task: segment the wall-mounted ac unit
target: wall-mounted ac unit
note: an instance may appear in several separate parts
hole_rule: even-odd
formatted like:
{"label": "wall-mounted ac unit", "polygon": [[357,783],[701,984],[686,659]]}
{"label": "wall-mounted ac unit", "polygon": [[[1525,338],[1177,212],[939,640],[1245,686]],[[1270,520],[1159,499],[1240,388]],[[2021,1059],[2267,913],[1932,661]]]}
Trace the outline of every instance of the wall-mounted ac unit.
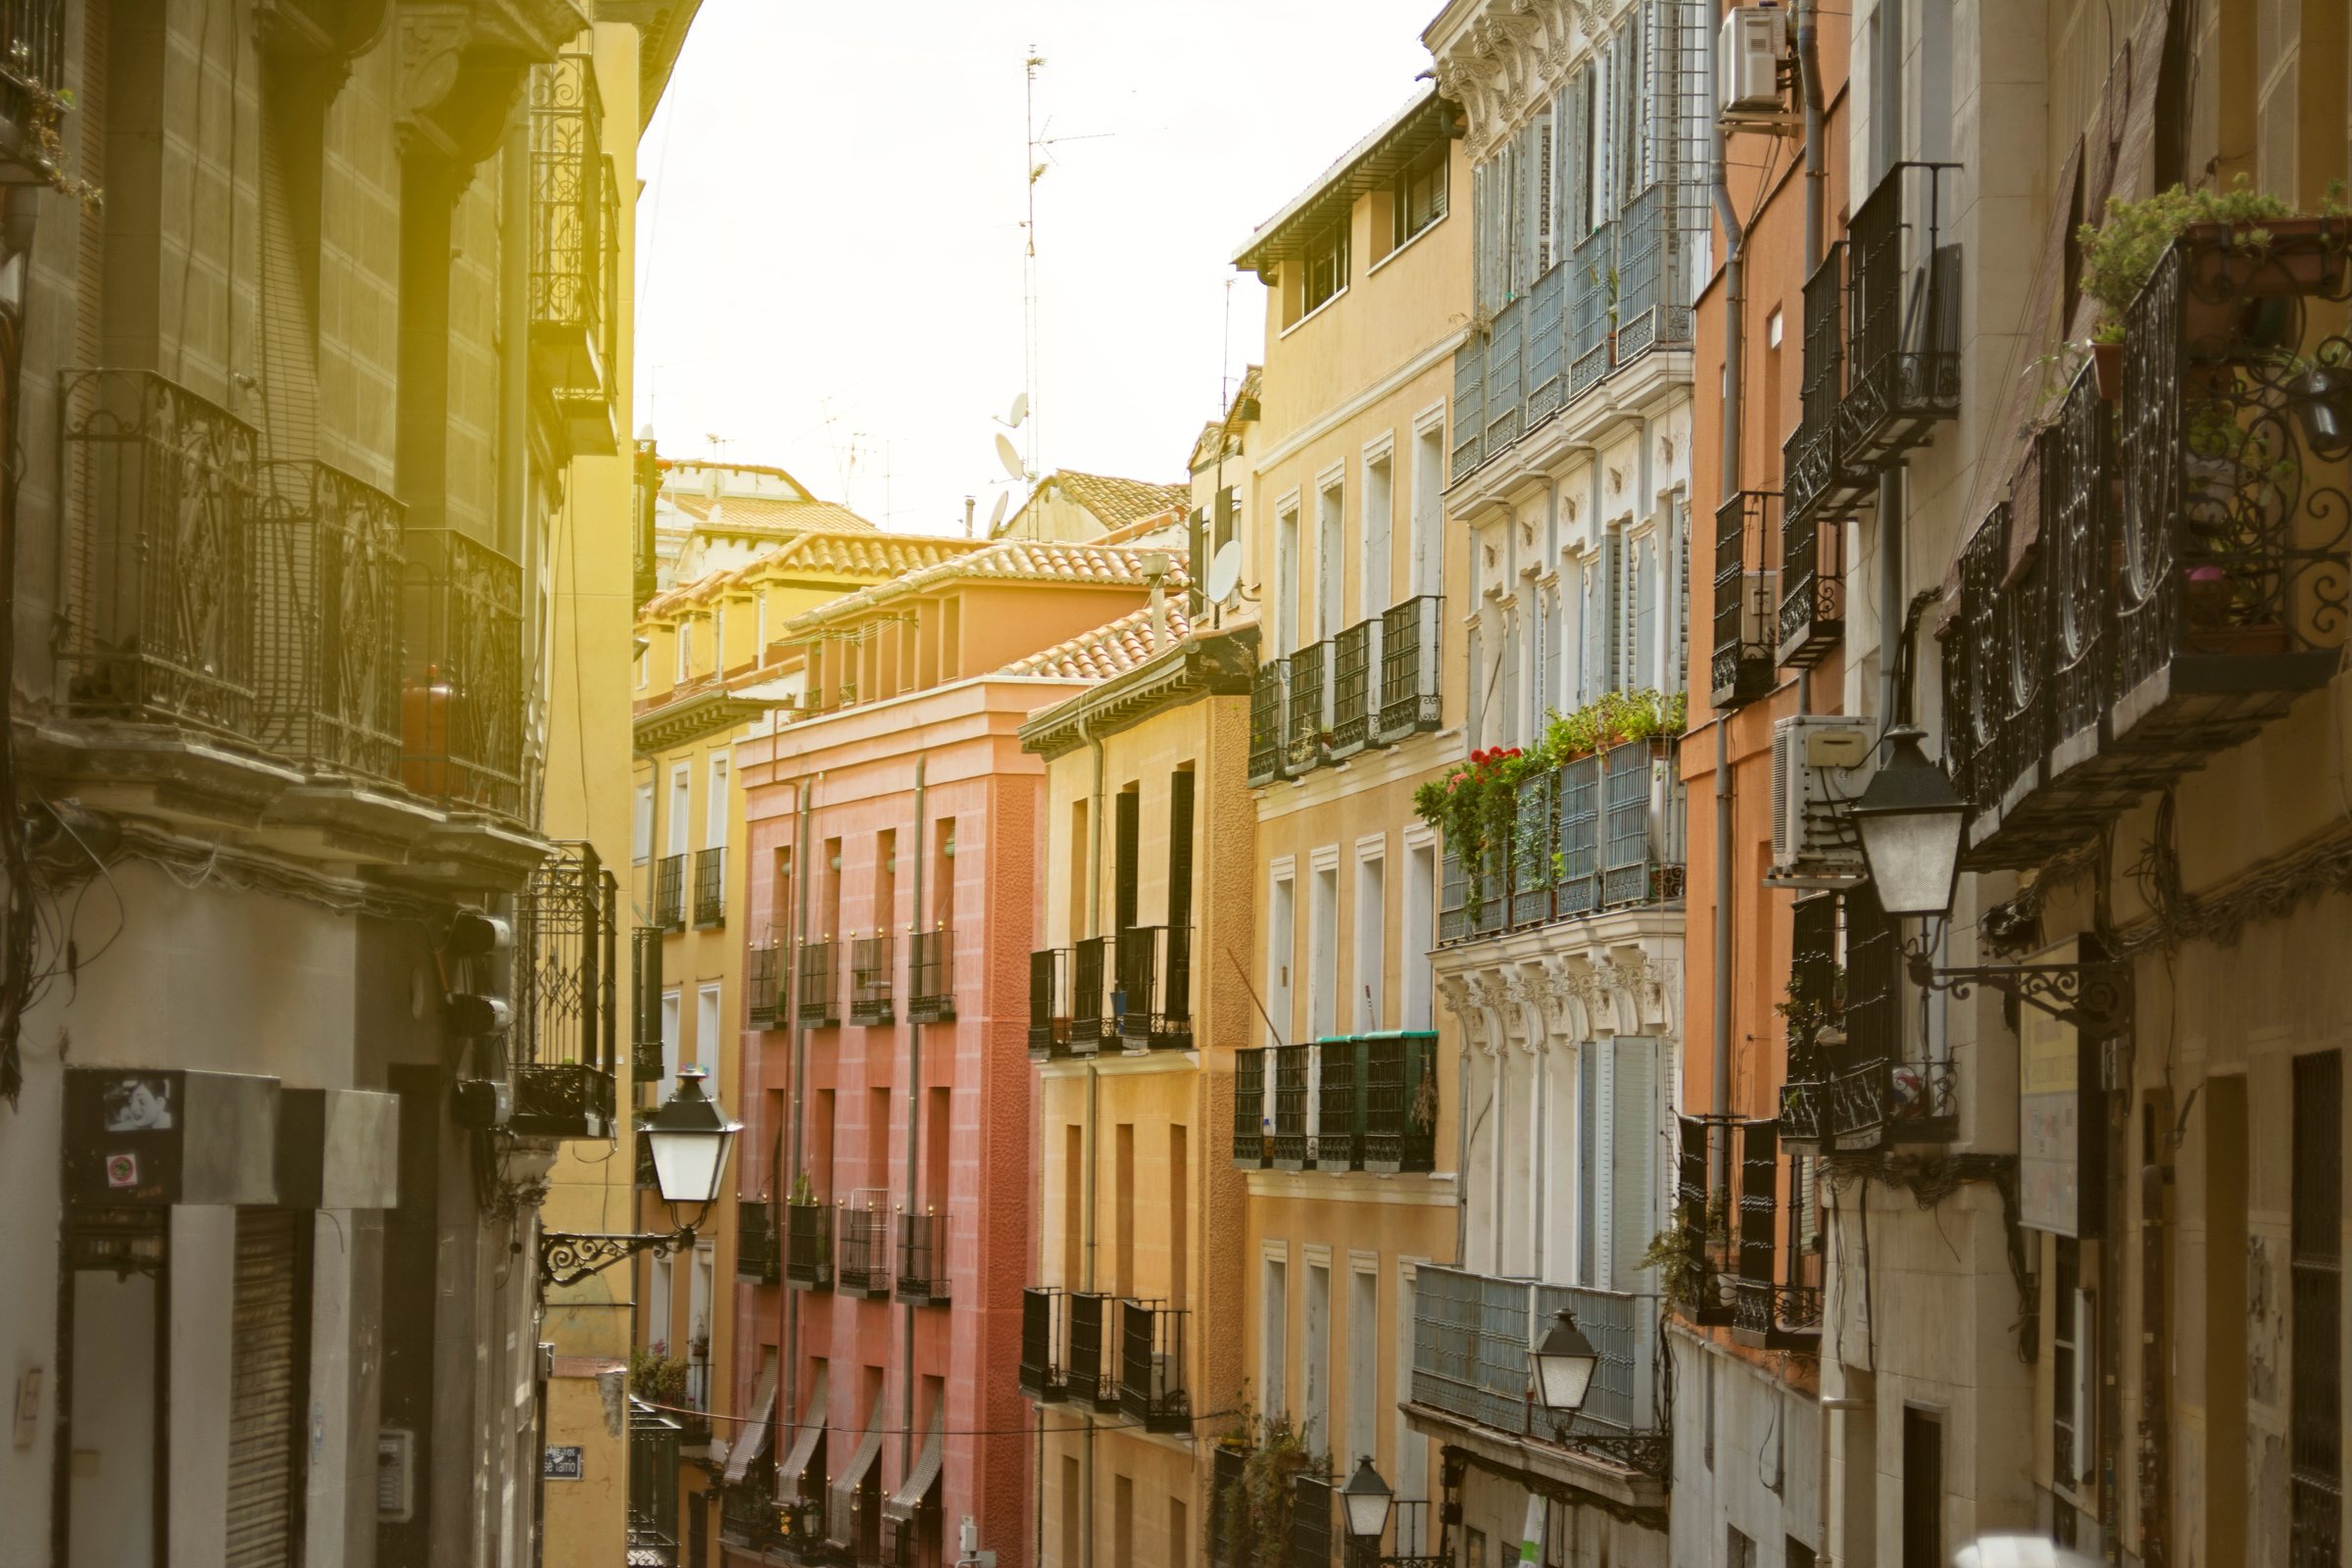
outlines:
{"label": "wall-mounted ac unit", "polygon": [[1783,110],[1780,68],[1788,51],[1788,15],[1780,7],[1769,5],[1736,5],[1724,18],[1718,43],[1718,114],[1725,117],[1770,115]]}
{"label": "wall-mounted ac unit", "polygon": [[405,1429],[379,1428],[378,1444],[377,1519],[385,1523],[408,1523],[413,1518],[415,1498],[415,1433]]}
{"label": "wall-mounted ac unit", "polygon": [[1846,805],[1861,794],[1875,768],[1874,730],[1868,721],[1848,715],[1805,715],[1782,717],[1774,727],[1772,790],[1772,863],[1765,880],[1774,885],[1815,889],[1854,886],[1866,878],[1864,860]]}

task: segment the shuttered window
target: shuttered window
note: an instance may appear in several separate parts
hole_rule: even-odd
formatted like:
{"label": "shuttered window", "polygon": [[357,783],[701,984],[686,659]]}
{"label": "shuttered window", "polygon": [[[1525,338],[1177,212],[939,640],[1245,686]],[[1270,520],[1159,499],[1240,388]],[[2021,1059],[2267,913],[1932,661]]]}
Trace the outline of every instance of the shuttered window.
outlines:
{"label": "shuttered window", "polygon": [[1660,1227],[1656,1210],[1657,1156],[1653,1134],[1663,1107],[1657,1093],[1658,1041],[1621,1036],[1616,1042],[1611,1094],[1612,1123],[1609,1161],[1611,1172],[1609,1276],[1606,1288],[1618,1291],[1632,1290],[1641,1266],[1640,1261]]}
{"label": "shuttered window", "polygon": [[1167,923],[1172,929],[1189,926],[1193,891],[1195,772],[1188,767],[1170,775],[1168,863]]}
{"label": "shuttered window", "polygon": [[297,1533],[299,1431],[307,1292],[304,1282],[296,1213],[247,1209],[238,1213],[235,1246],[227,1505],[226,1568],[275,1568],[292,1560]]}
{"label": "shuttered window", "polygon": [[1599,1163],[1598,1070],[1599,1045],[1589,1041],[1579,1050],[1578,1121],[1577,1283],[1588,1288],[1597,1286],[1596,1183]]}
{"label": "shuttered window", "polygon": [[1659,567],[1656,535],[1643,537],[1638,546],[1635,578],[1634,636],[1634,685],[1638,688],[1659,687],[1656,651]]}
{"label": "shuttered window", "polygon": [[1136,925],[1138,914],[1138,858],[1140,851],[1140,795],[1136,789],[1129,788],[1116,797],[1114,889],[1114,931],[1124,931]]}

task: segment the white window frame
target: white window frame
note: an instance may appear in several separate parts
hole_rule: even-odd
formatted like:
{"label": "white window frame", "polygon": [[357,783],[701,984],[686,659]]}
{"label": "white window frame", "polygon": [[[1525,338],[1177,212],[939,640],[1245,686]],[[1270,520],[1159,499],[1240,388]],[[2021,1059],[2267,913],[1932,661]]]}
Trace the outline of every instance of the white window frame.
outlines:
{"label": "white window frame", "polygon": [[1403,890],[1401,974],[1399,1021],[1402,1029],[1422,1031],[1434,1030],[1434,967],[1429,956],[1435,946],[1436,908],[1440,891],[1439,849],[1435,833],[1423,823],[1405,827],[1406,876]]}
{"label": "white window frame", "polygon": [[1412,535],[1409,585],[1412,597],[1443,593],[1443,493],[1446,479],[1448,457],[1446,437],[1446,404],[1443,400],[1419,412],[1413,418],[1413,469],[1409,527]]}
{"label": "white window frame", "polygon": [[729,791],[730,781],[730,751],[718,750],[708,757],[705,812],[705,848],[723,848],[727,845],[731,806]]}
{"label": "white window frame", "polygon": [[1316,479],[1317,506],[1315,640],[1322,641],[1335,637],[1343,625],[1346,570],[1346,520],[1344,468],[1336,464]]}
{"label": "white window frame", "polygon": [[634,784],[632,814],[632,861],[638,864],[646,863],[652,857],[656,810],[656,781],[650,777]]}
{"label": "white window frame", "polygon": [[1359,619],[1373,620],[1393,603],[1392,585],[1395,525],[1394,432],[1384,432],[1363,448],[1359,510],[1360,554],[1358,598]]}
{"label": "white window frame", "polygon": [[722,983],[715,981],[699,983],[697,990],[697,1039],[694,1044],[694,1064],[700,1066],[710,1078],[714,1095],[719,1061],[718,1042],[725,1026]]}
{"label": "white window frame", "polygon": [[1270,869],[1267,932],[1266,1007],[1270,1022],[1269,1046],[1290,1044],[1296,1018],[1295,982],[1298,914],[1295,861],[1286,857],[1276,861]]}
{"label": "white window frame", "polygon": [[674,1087],[681,1062],[682,1041],[683,987],[667,987],[661,993],[661,1028],[662,1062],[662,1092],[664,1099]]}
{"label": "white window frame", "polygon": [[1388,930],[1387,917],[1386,835],[1372,835],[1357,841],[1354,881],[1353,949],[1350,989],[1353,994],[1351,1012],[1355,1034],[1366,1034],[1381,1031],[1387,1008],[1386,946]]}
{"label": "white window frame", "polygon": [[1315,851],[1310,866],[1308,924],[1308,977],[1307,1017],[1303,1043],[1314,1043],[1339,1032],[1338,969],[1339,965],[1338,928],[1340,904],[1338,848],[1335,844]]}
{"label": "white window frame", "polygon": [[1288,1368],[1289,1256],[1287,1243],[1267,1242],[1261,1251],[1259,1303],[1260,1321],[1257,1373],[1262,1414],[1271,1420],[1288,1413]]}
{"label": "white window frame", "polygon": [[1295,489],[1278,502],[1276,515],[1273,603],[1275,652],[1281,656],[1299,648],[1301,581],[1299,497]]}
{"label": "white window frame", "polygon": [[673,856],[687,853],[690,847],[691,802],[691,767],[689,762],[681,760],[672,764],[669,775],[669,811],[664,842],[666,855]]}

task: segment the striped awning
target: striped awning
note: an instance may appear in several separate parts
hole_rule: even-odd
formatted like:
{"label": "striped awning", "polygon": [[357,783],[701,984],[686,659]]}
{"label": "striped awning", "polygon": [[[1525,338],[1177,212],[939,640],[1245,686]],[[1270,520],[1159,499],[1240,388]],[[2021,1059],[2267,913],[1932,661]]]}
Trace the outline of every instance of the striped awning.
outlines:
{"label": "striped awning", "polygon": [[943,1396],[935,1404],[923,1445],[910,1470],[895,1493],[884,1504],[884,1517],[901,1522],[911,1520],[939,1476],[943,1460],[945,1400]]}
{"label": "striped awning", "polygon": [[770,1420],[777,1390],[777,1368],[772,1364],[761,1374],[749,1420],[733,1434],[724,1470],[724,1481],[731,1486],[743,1480],[753,1459],[766,1448],[770,1434]]}
{"label": "striped awning", "polygon": [[857,1494],[870,1469],[877,1461],[885,1430],[887,1401],[877,1396],[863,1436],[848,1462],[833,1476],[828,1491],[827,1537],[834,1544],[847,1547],[857,1544],[858,1530],[855,1508]]}
{"label": "striped awning", "polygon": [[801,1482],[813,1456],[816,1446],[824,1436],[828,1397],[828,1363],[818,1362],[808,1406],[798,1416],[796,1436],[782,1467],[778,1480],[778,1495],[801,1495]]}

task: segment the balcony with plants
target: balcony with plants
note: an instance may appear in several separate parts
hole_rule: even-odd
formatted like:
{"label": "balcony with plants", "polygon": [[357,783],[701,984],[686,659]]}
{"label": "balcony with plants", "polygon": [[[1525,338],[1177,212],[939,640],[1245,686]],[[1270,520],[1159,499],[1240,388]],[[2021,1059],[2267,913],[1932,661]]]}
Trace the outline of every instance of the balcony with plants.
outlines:
{"label": "balcony with plants", "polygon": [[1608,693],[1596,704],[1553,718],[1537,747],[1477,752],[1466,763],[1416,791],[1415,810],[1444,836],[1439,940],[1442,948],[1608,912],[1677,903],[1684,893],[1684,801],[1675,759],[1687,711],[1683,696],[1647,692]]}
{"label": "balcony with plants", "polygon": [[2242,188],[2112,203],[2104,226],[2082,230],[2084,289],[2104,311],[2091,353],[2023,451],[2008,495],[1964,546],[1944,625],[1943,760],[1972,810],[1965,863],[1974,868],[2029,867],[2082,842],[2134,804],[2252,738],[2338,669],[2352,586],[2352,346],[2340,331],[2340,303],[2352,290],[2352,219],[2301,216]]}
{"label": "balcony with plants", "polygon": [[516,1137],[603,1141],[612,1135],[616,1102],[619,901],[617,881],[587,844],[564,845],[534,872],[515,902],[512,1024],[513,1110],[507,1129]]}
{"label": "balcony with plants", "polygon": [[1235,1054],[1235,1102],[1232,1155],[1237,1167],[1392,1174],[1433,1171],[1439,1104],[1436,1035],[1427,1031],[1383,1031],[1297,1046],[1239,1049]]}
{"label": "balcony with plants", "polygon": [[1260,662],[1253,679],[1247,781],[1252,788],[1306,775],[1319,766],[1341,762],[1364,751],[1397,745],[1417,734],[1435,732],[1441,725],[1439,658],[1443,647],[1442,597],[1419,594],[1287,657]]}

